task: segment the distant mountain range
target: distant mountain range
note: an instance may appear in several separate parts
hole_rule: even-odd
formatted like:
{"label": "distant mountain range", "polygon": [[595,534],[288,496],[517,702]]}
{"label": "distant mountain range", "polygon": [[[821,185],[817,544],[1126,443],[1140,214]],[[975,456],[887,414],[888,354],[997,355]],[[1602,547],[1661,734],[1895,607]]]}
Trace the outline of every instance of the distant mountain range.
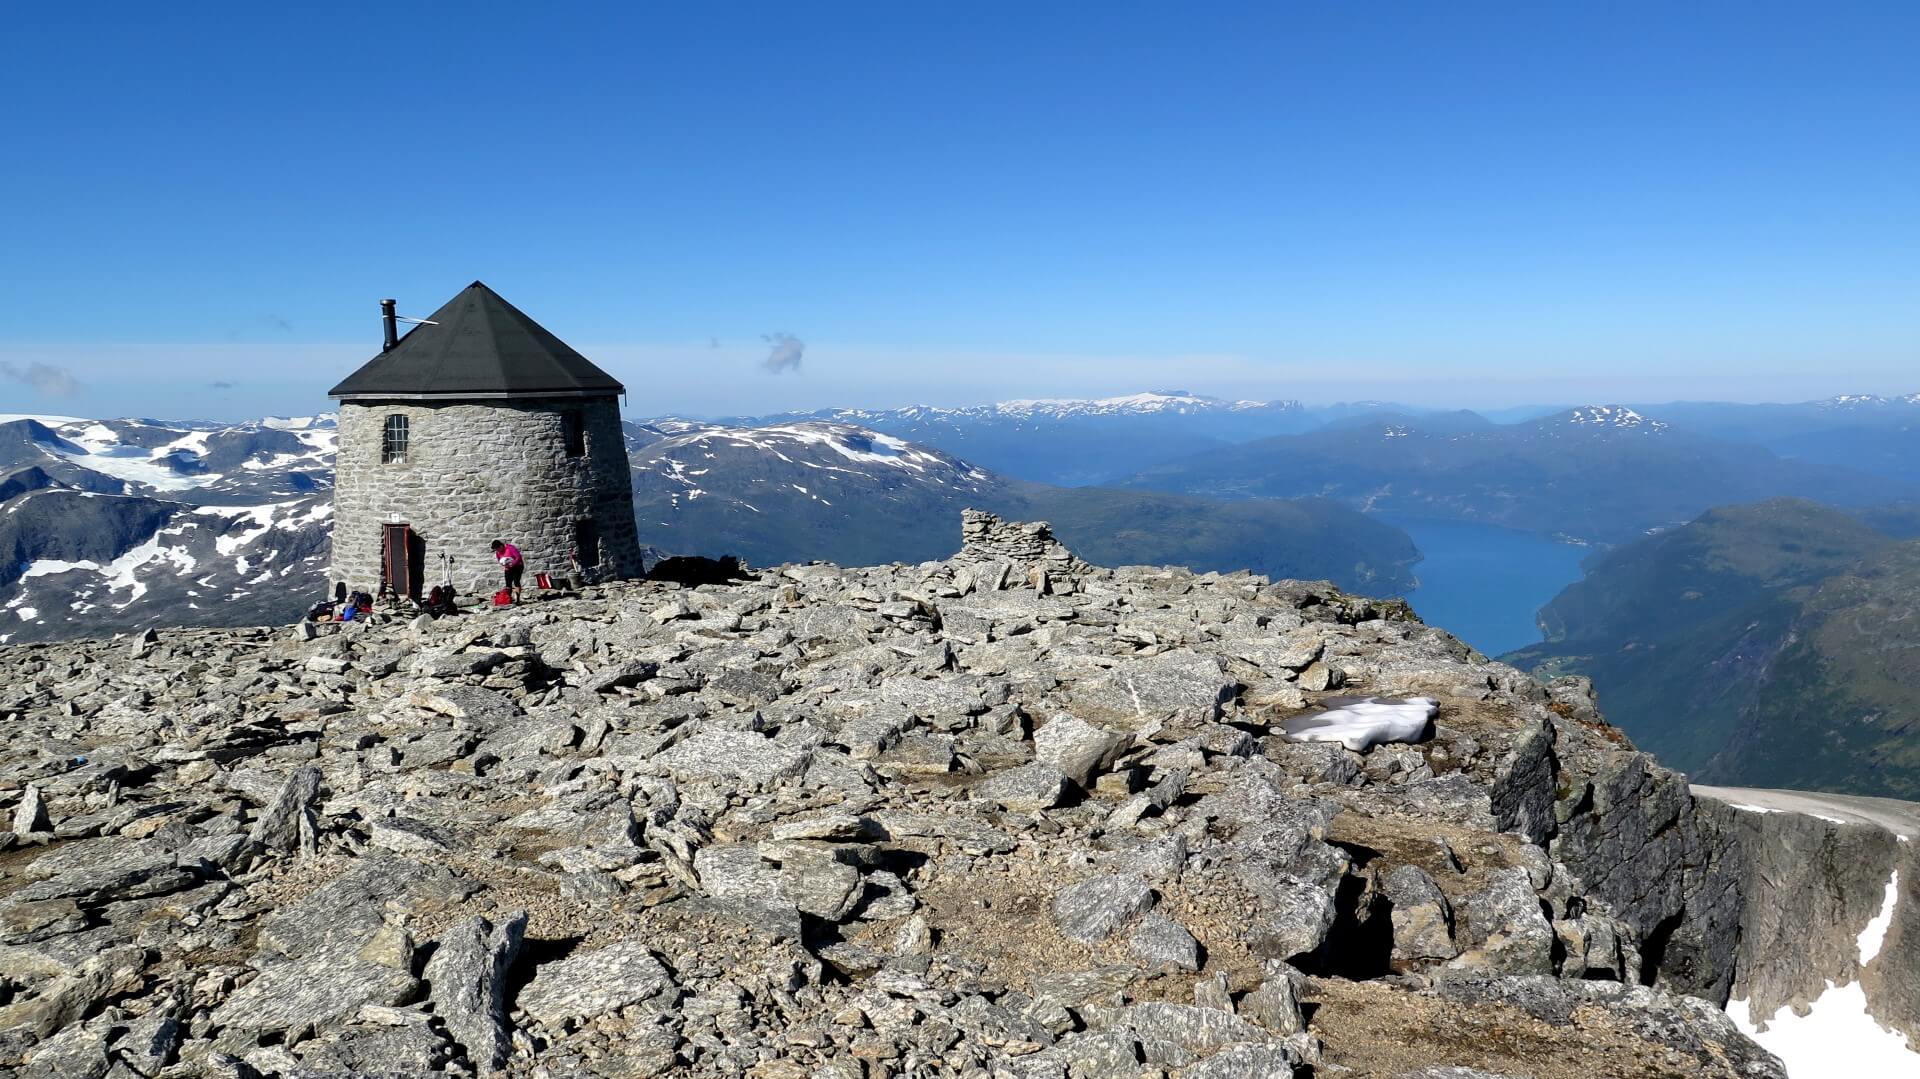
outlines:
{"label": "distant mountain range", "polygon": [[[1378,595],[1406,591],[1417,554],[1407,536],[1367,512],[1498,524],[1608,547],[1684,523],[1714,504],[1795,494],[1850,508],[1887,536],[1920,536],[1920,480],[1908,451],[1920,397],[1849,397],[1797,405],[1589,406],[1498,424],[1477,413],[1364,402],[1327,406],[1219,399],[1169,391],[1084,400],[1018,400],[982,407],[839,410],[715,423],[669,417],[626,425],[643,540],[678,553],[738,554],[756,563],[815,558],[851,563],[938,558],[954,549],[954,514],[968,504],[1026,519],[1048,519],[1072,546],[1102,563],[1148,562],[1321,578]],[[323,592],[334,433],[330,416],[236,424],[0,415],[0,641],[114,631],[154,624],[284,620]]]}
{"label": "distant mountain range", "polygon": [[1547,641],[1504,658],[1544,674],[1578,673],[1592,677],[1608,715],[1641,746],[1703,781],[1750,786],[1776,786],[1911,798],[1920,796],[1920,546],[1863,524],[1860,517],[1800,499],[1774,499],[1755,504],[1718,507],[1682,527],[1601,554],[1589,564],[1584,580],[1568,588],[1540,613]]}
{"label": "distant mountain range", "polygon": [[1630,407],[1599,405],[1572,409],[1534,420],[1499,426],[1468,412],[1427,415],[1381,414],[1183,457],[1145,470],[1121,486],[1227,498],[1329,497],[1370,512],[1486,523],[1600,544],[1625,543],[1650,530],[1677,525],[1718,503],[1786,495],[1814,497],[1843,506],[1885,503],[1914,490],[1907,482],[1843,465],[1785,458],[1763,446],[1705,437]]}
{"label": "distant mountain range", "polygon": [[[1796,404],[1681,403],[1502,410],[1513,422],[1496,422],[1481,413],[1378,402],[1309,406],[1293,400],[1245,401],[1167,391],[1106,398],[1022,400],[965,408],[840,409],[713,421],[724,426],[759,427],[800,422],[850,423],[948,453],[1008,477],[1063,486],[1101,485],[1229,498],[1327,496],[1364,510],[1504,525],[1588,542],[1621,543],[1649,529],[1678,525],[1715,503],[1795,494],[1859,506],[1920,495],[1920,394],[1891,397],[1852,395]],[[1624,437],[1659,433],[1666,441]]]}
{"label": "distant mountain range", "polygon": [[1701,436],[1760,445],[1784,457],[1820,464],[1840,465],[1910,483],[1920,483],[1920,393],[1900,396],[1848,395],[1797,404],[1743,404],[1685,403],[1646,407],[1648,412]]}
{"label": "distant mountain range", "polygon": [[1080,555],[1105,564],[1183,564],[1202,571],[1249,569],[1272,576],[1323,578],[1381,595],[1411,588],[1410,567],[1419,555],[1404,532],[1339,504],[1321,499],[1229,502],[1151,492],[1059,487],[1010,479],[954,456],[879,432],[841,423],[801,422],[758,427],[704,426],[684,422],[662,427],[628,424],[638,524],[647,541],[674,551],[738,554],[757,564],[816,558],[853,565],[948,558],[960,546],[956,522],[961,508],[978,507],[1020,520],[1044,519]]}
{"label": "distant mountain range", "polygon": [[1325,414],[1294,401],[1232,401],[1167,390],[1100,399],[1044,399],[1008,401],[992,405],[955,408],[916,406],[888,410],[833,409],[755,417],[729,417],[716,422],[735,427],[756,427],[803,422],[850,424],[940,449],[991,470],[1033,481],[1070,486],[1108,483],[1166,459],[1269,435],[1307,430],[1326,422]]}

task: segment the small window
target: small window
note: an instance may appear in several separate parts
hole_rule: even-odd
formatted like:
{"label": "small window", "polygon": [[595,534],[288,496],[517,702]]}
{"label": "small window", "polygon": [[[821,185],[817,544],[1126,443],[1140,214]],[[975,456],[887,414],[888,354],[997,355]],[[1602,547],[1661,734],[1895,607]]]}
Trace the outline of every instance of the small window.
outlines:
{"label": "small window", "polygon": [[406,415],[397,414],[386,417],[383,428],[381,452],[381,460],[383,464],[404,463],[407,457],[409,442],[409,421]]}
{"label": "small window", "polygon": [[571,458],[584,457],[586,452],[586,444],[583,413],[578,410],[569,410],[562,413],[563,433],[566,456]]}

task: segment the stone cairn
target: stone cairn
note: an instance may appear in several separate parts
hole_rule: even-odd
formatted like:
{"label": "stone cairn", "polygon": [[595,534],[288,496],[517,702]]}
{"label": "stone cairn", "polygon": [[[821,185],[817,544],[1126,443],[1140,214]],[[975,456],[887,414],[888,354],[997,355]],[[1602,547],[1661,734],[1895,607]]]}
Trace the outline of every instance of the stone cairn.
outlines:
{"label": "stone cairn", "polygon": [[990,590],[1004,589],[1022,578],[1023,566],[1025,584],[1045,594],[1067,586],[1073,577],[1092,568],[1055,539],[1047,522],[1007,522],[989,512],[966,508],[962,513],[962,550],[952,559],[955,563],[976,567],[975,584]]}

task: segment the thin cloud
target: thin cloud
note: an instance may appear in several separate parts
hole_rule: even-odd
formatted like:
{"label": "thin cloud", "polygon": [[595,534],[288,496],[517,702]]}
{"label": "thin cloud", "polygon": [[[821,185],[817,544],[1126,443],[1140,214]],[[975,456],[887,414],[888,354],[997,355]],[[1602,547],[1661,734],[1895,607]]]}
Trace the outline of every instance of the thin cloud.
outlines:
{"label": "thin cloud", "polygon": [[40,393],[52,397],[67,397],[78,393],[83,386],[67,369],[35,361],[24,368],[0,360],[0,376],[30,387]]}
{"label": "thin cloud", "polygon": [[273,313],[269,313],[265,315],[266,321],[271,325],[284,332],[292,332],[293,327],[289,321],[281,315]]}
{"label": "thin cloud", "polygon": [[223,390],[236,388],[236,383],[229,381],[220,380],[222,381],[214,381],[209,383],[210,388]]}
{"label": "thin cloud", "polygon": [[769,373],[777,374],[790,370],[799,372],[805,348],[805,343],[790,333],[781,332],[763,335],[763,339],[770,344],[770,352],[760,365]]}

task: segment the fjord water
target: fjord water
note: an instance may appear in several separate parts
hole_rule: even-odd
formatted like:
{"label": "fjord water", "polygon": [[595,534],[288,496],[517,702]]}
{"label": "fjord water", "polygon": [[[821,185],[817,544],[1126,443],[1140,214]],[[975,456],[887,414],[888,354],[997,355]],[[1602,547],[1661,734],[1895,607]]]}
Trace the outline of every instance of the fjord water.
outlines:
{"label": "fjord water", "polygon": [[1404,595],[1425,622],[1445,629],[1491,657],[1538,642],[1541,638],[1535,619],[1537,611],[1569,584],[1581,579],[1580,561],[1593,549],[1559,542],[1538,534],[1479,524],[1416,518],[1382,517],[1408,533],[1424,557],[1415,567],[1419,587]]}

